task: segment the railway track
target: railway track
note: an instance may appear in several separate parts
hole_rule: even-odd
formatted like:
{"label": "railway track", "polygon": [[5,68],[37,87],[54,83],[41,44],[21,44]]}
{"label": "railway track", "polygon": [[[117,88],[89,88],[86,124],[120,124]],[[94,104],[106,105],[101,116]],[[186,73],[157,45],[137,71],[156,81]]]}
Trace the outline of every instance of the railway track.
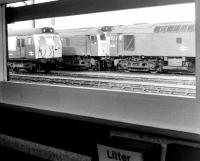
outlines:
{"label": "railway track", "polygon": [[[195,76],[186,76],[174,75],[154,74],[156,75],[148,74],[133,74],[127,73],[129,74],[124,73],[108,72],[78,72],[54,71],[50,72],[52,73],[46,74],[42,73],[38,73],[35,75],[44,76],[55,76],[66,77],[83,78],[98,79],[117,80],[122,81],[120,80],[139,82],[147,82],[163,84],[170,84],[185,85],[189,85],[196,86]],[[34,74],[26,73],[20,73],[23,75],[32,75]],[[14,74],[10,74],[11,76]]]}
{"label": "railway track", "polygon": [[58,72],[59,73],[55,72],[56,75],[61,76],[68,76],[86,78],[102,78],[114,80],[124,80],[138,82],[146,82],[157,83],[161,83],[185,85],[196,85],[195,78],[196,77],[183,76],[185,77],[180,76],[168,75],[161,75],[155,74],[157,75],[147,74],[132,74],[114,73],[110,73],[96,72],[98,73],[92,72],[81,72],[83,73],[77,72],[71,72],[65,73],[67,72],[62,73]]}
{"label": "railway track", "polygon": [[193,98],[196,96],[196,91],[194,83],[195,82],[194,80],[193,84],[191,79],[183,80],[179,80],[173,79],[165,79],[157,78],[144,77],[140,79],[138,77],[124,78],[122,80],[121,76],[114,79],[110,76],[106,77],[106,76],[102,77],[94,75],[82,75],[72,74],[56,75],[54,74],[53,76],[48,74],[46,75],[42,74],[38,75],[24,74],[11,74],[10,76],[10,80],[12,81],[23,82],[38,83],[49,84],[64,85],[71,86],[77,86],[93,88],[104,89],[123,91],[131,92],[136,93],[157,94],[160,95],[181,96]]}

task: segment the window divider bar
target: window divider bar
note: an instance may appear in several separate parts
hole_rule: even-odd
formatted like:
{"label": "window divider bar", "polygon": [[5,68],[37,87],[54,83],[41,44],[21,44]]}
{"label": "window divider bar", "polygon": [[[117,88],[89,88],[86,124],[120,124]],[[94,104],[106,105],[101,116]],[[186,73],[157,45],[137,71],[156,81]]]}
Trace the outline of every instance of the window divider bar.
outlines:
{"label": "window divider bar", "polygon": [[0,5],[0,81],[6,81],[7,79],[7,36],[6,38],[7,28],[5,14],[5,10],[6,6],[4,5]]}
{"label": "window divider bar", "polygon": [[165,5],[179,4],[186,3],[192,3],[195,1],[193,0],[141,0],[58,0],[60,1],[55,1],[37,4],[12,8],[7,8],[6,14],[7,16],[7,22],[10,23],[18,21],[23,21],[33,19],[37,19],[54,17],[65,16],[77,15],[84,14],[100,12],[113,11],[118,10],[129,9],[138,8],[149,7]]}
{"label": "window divider bar", "polygon": [[196,45],[196,60],[195,64],[197,65],[195,65],[196,71],[196,99],[199,105],[200,101],[200,43],[199,45],[200,39],[200,0],[196,0],[195,5],[195,10],[196,14],[195,12],[196,16],[195,14],[196,22],[196,27],[195,25],[196,30],[195,35],[196,33],[195,37],[196,39],[195,43],[196,43],[195,47]]}

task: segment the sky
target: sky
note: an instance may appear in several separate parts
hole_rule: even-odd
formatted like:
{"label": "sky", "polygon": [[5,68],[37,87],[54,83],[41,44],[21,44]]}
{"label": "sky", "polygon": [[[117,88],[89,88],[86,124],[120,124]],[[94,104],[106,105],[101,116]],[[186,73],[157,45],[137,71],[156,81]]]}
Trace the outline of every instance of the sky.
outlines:
{"label": "sky", "polygon": [[[61,17],[55,18],[55,26],[52,26],[51,21],[51,19],[47,19],[37,20],[36,23],[36,27],[53,27],[57,29],[82,28],[85,27],[106,26],[121,25],[128,25],[140,23],[146,23],[153,24],[157,23],[174,22],[182,22],[195,21],[195,4],[193,3],[188,3],[190,4],[169,5],[167,6],[153,7],[134,9],[123,10],[117,11],[105,12],[89,14],[77,15],[73,16]],[[27,29],[28,28],[31,28],[31,21],[28,21],[24,22],[19,22],[9,25],[8,28],[24,28],[25,25]],[[39,2],[46,1],[44,0],[39,0]]]}

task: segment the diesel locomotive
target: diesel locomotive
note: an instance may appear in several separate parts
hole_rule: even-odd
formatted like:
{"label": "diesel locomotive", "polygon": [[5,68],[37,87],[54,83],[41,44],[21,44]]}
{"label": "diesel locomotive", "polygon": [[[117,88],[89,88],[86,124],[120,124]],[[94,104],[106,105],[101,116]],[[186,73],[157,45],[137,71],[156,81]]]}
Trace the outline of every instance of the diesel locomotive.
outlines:
{"label": "diesel locomotive", "polygon": [[55,30],[52,28],[33,29],[9,31],[8,43],[9,55],[9,68],[14,71],[17,71],[21,69],[26,69],[27,71],[34,72],[41,69],[47,71],[60,68],[67,70],[70,69],[99,70],[128,71],[143,71],[155,73],[158,72],[169,72],[173,71],[195,73],[195,26],[194,22],[184,22],[180,23],[161,23],[152,25],[148,24],[123,25],[117,26],[92,27],[88,28]]}
{"label": "diesel locomotive", "polygon": [[9,61],[8,65],[10,70],[12,71],[16,71],[17,72],[22,69],[31,72],[37,72],[37,70],[44,70],[48,72],[53,68],[55,68],[55,65],[60,61],[58,60],[62,58],[62,46],[60,36],[56,33],[55,33],[53,28],[49,28],[45,27],[47,28],[37,28],[18,30],[9,30],[8,33],[8,53]]}
{"label": "diesel locomotive", "polygon": [[122,25],[118,26],[108,26],[92,28],[61,30],[56,31],[60,34],[62,43],[63,51],[62,55],[63,59],[63,65],[67,67],[97,70],[137,71],[156,72],[164,72],[177,71],[195,73],[195,26],[194,22],[183,22],[181,23],[163,23],[151,25],[149,24]]}

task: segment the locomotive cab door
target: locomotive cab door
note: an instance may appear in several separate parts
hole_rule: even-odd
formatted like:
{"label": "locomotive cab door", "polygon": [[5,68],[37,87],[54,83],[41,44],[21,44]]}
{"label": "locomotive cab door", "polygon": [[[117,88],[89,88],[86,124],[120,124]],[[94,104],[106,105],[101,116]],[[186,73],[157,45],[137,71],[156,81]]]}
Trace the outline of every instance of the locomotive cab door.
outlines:
{"label": "locomotive cab door", "polygon": [[89,52],[91,56],[98,56],[98,48],[97,37],[93,35],[88,35],[89,43],[87,43],[88,45],[87,46],[88,50],[87,48],[88,54]]}
{"label": "locomotive cab door", "polygon": [[17,49],[16,47],[17,56],[18,54],[20,58],[25,58],[26,57],[26,53],[25,50],[26,52],[25,47],[25,38],[17,38]]}
{"label": "locomotive cab door", "polygon": [[115,57],[121,55],[122,55],[122,34],[114,33],[112,35],[111,33],[110,40],[110,56],[114,56]]}
{"label": "locomotive cab door", "polygon": [[102,33],[97,35],[98,45],[98,56],[103,56],[101,57],[110,56],[110,49],[109,51],[110,47],[110,37],[109,33]]}

